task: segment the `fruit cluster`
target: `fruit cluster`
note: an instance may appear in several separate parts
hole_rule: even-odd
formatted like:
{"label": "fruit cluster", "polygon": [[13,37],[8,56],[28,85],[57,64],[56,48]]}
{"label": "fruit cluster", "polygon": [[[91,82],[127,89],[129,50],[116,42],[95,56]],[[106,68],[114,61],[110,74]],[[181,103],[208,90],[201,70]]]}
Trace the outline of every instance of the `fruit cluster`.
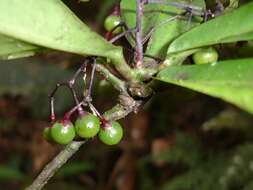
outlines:
{"label": "fruit cluster", "polygon": [[123,131],[121,126],[118,122],[114,121],[111,122],[103,120],[103,121],[96,116],[90,113],[86,112],[85,112],[79,116],[76,120],[74,126],[72,123],[69,119],[65,119],[58,121],[57,121],[50,127],[46,127],[43,132],[43,137],[49,142],[54,142],[60,144],[67,144],[71,142],[75,137],[77,135],[82,138],[88,139],[94,137],[98,134],[99,139],[104,143],[108,145],[113,145],[118,144],[121,139],[123,135]]}
{"label": "fruit cluster", "polygon": [[[118,122],[114,121],[109,121],[104,118],[95,107],[92,103],[92,99],[91,94],[96,67],[96,58],[91,57],[85,59],[85,61],[75,73],[71,79],[65,82],[58,83],[54,89],[49,96],[50,100],[50,120],[52,124],[51,127],[46,127],[43,132],[43,136],[48,142],[52,142],[60,144],[67,144],[71,142],[76,136],[80,137],[78,139],[82,138],[86,139],[95,137],[97,135],[102,142],[108,145],[114,145],[118,143],[121,139],[123,135],[123,131],[121,126]],[[65,116],[60,120],[56,120],[54,105],[55,94],[60,87],[63,86],[67,87],[70,90],[76,105],[63,115]],[[82,79],[84,80],[85,86],[83,99],[80,101],[75,90],[74,86],[76,79],[79,75],[82,75]],[[86,67],[89,62],[92,67],[89,81],[89,85],[87,82],[86,73]],[[71,121],[71,117],[74,113],[78,113],[78,116],[74,124]],[[84,107],[89,109],[92,113],[84,110]]]}

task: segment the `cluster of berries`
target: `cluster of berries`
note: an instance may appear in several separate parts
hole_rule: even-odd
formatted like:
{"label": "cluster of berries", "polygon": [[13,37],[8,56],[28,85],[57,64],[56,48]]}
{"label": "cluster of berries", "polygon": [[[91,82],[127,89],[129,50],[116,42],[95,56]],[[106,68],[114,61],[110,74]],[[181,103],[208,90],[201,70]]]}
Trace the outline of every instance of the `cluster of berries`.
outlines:
{"label": "cluster of berries", "polygon": [[[123,136],[123,130],[121,126],[118,122],[114,121],[109,121],[104,118],[97,110],[92,104],[91,91],[96,69],[96,58],[87,58],[82,66],[78,69],[74,75],[69,81],[57,84],[55,88],[52,92],[50,96],[50,104],[51,112],[50,119],[52,124],[50,127],[46,127],[43,132],[43,136],[48,142],[52,142],[60,144],[67,144],[71,142],[76,137],[87,139],[95,137],[97,135],[102,142],[108,145],[114,145],[119,143]],[[77,105],[64,115],[63,119],[57,121],[55,120],[54,103],[54,96],[56,92],[60,86],[66,86],[71,92],[76,104]],[[74,86],[77,77],[81,74],[83,74],[82,78],[86,85],[86,69],[87,63],[92,61],[92,69],[89,82],[89,85],[85,86],[86,90],[85,91],[84,99],[80,102],[75,91]],[[70,119],[73,113],[77,111],[78,115],[74,124],[72,123]],[[88,106],[92,113],[83,110],[83,106]]]}
{"label": "cluster of berries", "polygon": [[83,112],[76,120],[74,125],[69,119],[64,119],[56,122],[50,127],[46,127],[43,132],[43,137],[49,142],[54,142],[60,144],[67,144],[71,142],[75,137],[77,135],[82,138],[86,139],[95,137],[97,135],[102,142],[108,145],[113,145],[118,144],[121,139],[123,135],[123,131],[121,125],[116,121],[109,122],[109,121],[99,119],[98,117],[92,114],[87,112]]}

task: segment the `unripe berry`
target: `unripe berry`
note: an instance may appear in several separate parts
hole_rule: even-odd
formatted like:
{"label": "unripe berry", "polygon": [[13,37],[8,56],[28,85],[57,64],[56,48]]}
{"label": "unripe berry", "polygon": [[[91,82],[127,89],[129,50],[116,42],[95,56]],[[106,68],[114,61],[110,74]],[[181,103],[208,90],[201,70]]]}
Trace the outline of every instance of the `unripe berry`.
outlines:
{"label": "unripe berry", "polygon": [[86,138],[90,138],[96,136],[99,131],[100,127],[100,123],[99,118],[94,115],[89,113],[81,116],[76,120],[75,125],[76,133],[81,137]]}
{"label": "unripe berry", "polygon": [[100,129],[99,134],[99,139],[104,143],[108,145],[115,145],[119,143],[123,136],[123,130],[121,126],[118,122],[114,121],[109,124],[108,124],[104,127]]}
{"label": "unripe berry", "polygon": [[54,142],[51,135],[51,128],[50,127],[46,127],[45,129],[44,127],[43,133],[44,134],[42,134],[44,139],[50,143]]}
{"label": "unripe berry", "polygon": [[193,54],[193,60],[195,64],[204,64],[216,62],[218,59],[218,54],[216,50],[214,48],[210,47],[208,48],[202,49],[199,51]]}
{"label": "unripe berry", "polygon": [[50,131],[51,131],[51,135],[53,140],[57,143],[62,144],[67,144],[71,142],[74,139],[75,135],[75,130],[73,124],[68,120],[63,120],[61,121],[55,122],[52,127]]}
{"label": "unripe berry", "polygon": [[[110,32],[113,29],[120,24],[121,20],[119,16],[114,15],[111,15],[107,16],[104,22],[104,26],[106,30],[106,31]],[[117,34],[121,32],[123,30],[121,29],[123,28],[119,27],[117,28],[111,33],[116,34]]]}

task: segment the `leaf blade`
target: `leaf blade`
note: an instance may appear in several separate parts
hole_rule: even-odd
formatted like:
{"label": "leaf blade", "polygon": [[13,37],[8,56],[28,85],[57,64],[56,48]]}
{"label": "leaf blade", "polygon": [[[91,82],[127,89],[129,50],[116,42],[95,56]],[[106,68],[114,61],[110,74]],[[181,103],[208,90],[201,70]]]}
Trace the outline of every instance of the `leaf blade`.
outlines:
{"label": "leaf blade", "polygon": [[19,40],[14,39],[7,36],[3,35],[0,34],[0,59],[6,60],[7,59],[12,59],[26,57],[34,55],[35,53],[41,49],[41,47],[35,46],[31,44],[23,42]]}
{"label": "leaf blade", "polygon": [[253,114],[253,104],[252,100],[253,96],[253,84],[249,81],[252,81],[253,77],[253,59],[240,59],[242,60],[225,61],[219,62],[215,64],[197,65],[183,66],[172,66],[162,71],[158,74],[157,79],[162,81],[191,89],[205,94],[219,98],[234,104],[243,109]]}
{"label": "leaf blade", "polygon": [[[186,19],[183,19],[176,16],[172,14],[179,14],[180,12],[176,9],[170,6],[168,6],[160,5],[159,9],[161,9],[161,12],[157,17],[156,23],[154,27],[154,31],[149,40],[146,52],[146,54],[159,57],[163,59],[166,55],[169,44],[176,38],[183,33],[189,30],[199,24],[200,20],[188,23],[190,22]],[[193,0],[190,5],[196,6],[200,8],[205,8],[205,2],[201,0]],[[167,0],[166,2],[170,3],[171,2],[176,2],[173,0]],[[171,14],[166,14],[166,12],[171,12]],[[184,3],[181,0],[180,3]]]}
{"label": "leaf blade", "polygon": [[[176,2],[183,5],[187,4],[201,8],[200,9],[205,8],[205,2],[202,0],[194,0],[190,2],[190,4],[188,0],[165,0],[160,3],[151,3],[144,5],[143,15],[142,20],[142,32],[143,38],[148,39],[147,35],[151,37],[148,43],[147,49],[145,53],[149,55],[156,56],[161,58],[165,58],[168,46],[172,41],[182,33],[188,30],[192,27],[199,23],[200,19],[194,23],[195,22],[188,23],[187,19],[183,19],[178,16],[186,11],[184,10],[169,4]],[[136,9],[136,5],[134,0],[121,0],[121,18],[126,24],[129,28],[134,28],[136,21],[136,15],[135,13]],[[130,44],[134,47],[135,42],[130,35],[126,35],[127,38]]]}
{"label": "leaf blade", "polygon": [[119,52],[121,49],[107,42],[100,36],[94,32],[77,18],[60,0],[45,0],[41,1],[31,0],[27,0],[25,3],[18,0],[11,0],[9,1],[0,1],[0,33],[26,42],[49,48],[84,55],[92,55],[113,57],[115,52]]}
{"label": "leaf blade", "polygon": [[[237,41],[242,40],[248,39],[253,39],[253,21],[252,23],[253,15],[253,1],[235,10],[207,22],[196,27],[190,31],[182,35],[178,38],[170,45],[167,53],[170,54],[183,51],[190,49],[198,48],[203,46],[207,46],[220,43],[225,43]],[[243,22],[242,20],[243,17]]]}

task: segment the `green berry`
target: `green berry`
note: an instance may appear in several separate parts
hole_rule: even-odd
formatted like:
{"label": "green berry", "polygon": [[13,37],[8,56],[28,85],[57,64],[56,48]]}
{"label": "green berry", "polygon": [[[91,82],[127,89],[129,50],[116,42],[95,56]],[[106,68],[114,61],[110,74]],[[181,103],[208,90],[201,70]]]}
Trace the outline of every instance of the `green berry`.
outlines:
{"label": "green berry", "polygon": [[43,134],[43,138],[50,143],[54,142],[51,135],[51,128],[50,127],[46,127],[45,129],[44,127]]}
{"label": "green berry", "polygon": [[[106,31],[110,32],[115,27],[119,25],[121,21],[120,17],[115,15],[111,15],[107,16],[104,22],[104,26],[106,30]],[[117,34],[121,32],[123,30],[121,29],[123,28],[119,27],[117,28],[111,33],[116,34]]]}
{"label": "green berry", "polygon": [[218,59],[218,54],[216,50],[214,48],[210,47],[208,48],[206,48],[199,51],[193,54],[193,60],[195,64],[204,64],[216,62]]}
{"label": "green berry", "polygon": [[110,124],[111,125],[106,126],[99,131],[99,135],[98,135],[100,140],[104,143],[108,145],[115,145],[119,143],[123,136],[123,130],[121,126],[118,122],[114,121]]}
{"label": "green berry", "polygon": [[52,138],[56,143],[63,144],[67,144],[71,142],[74,139],[75,135],[75,130],[73,124],[69,121],[67,121],[63,120],[65,121],[55,122],[51,128],[51,134]]}
{"label": "green berry", "polygon": [[94,115],[89,113],[90,114],[84,115],[80,117],[76,120],[75,125],[76,133],[81,137],[86,138],[90,138],[96,136],[99,131],[100,127],[100,122],[98,118]]}

